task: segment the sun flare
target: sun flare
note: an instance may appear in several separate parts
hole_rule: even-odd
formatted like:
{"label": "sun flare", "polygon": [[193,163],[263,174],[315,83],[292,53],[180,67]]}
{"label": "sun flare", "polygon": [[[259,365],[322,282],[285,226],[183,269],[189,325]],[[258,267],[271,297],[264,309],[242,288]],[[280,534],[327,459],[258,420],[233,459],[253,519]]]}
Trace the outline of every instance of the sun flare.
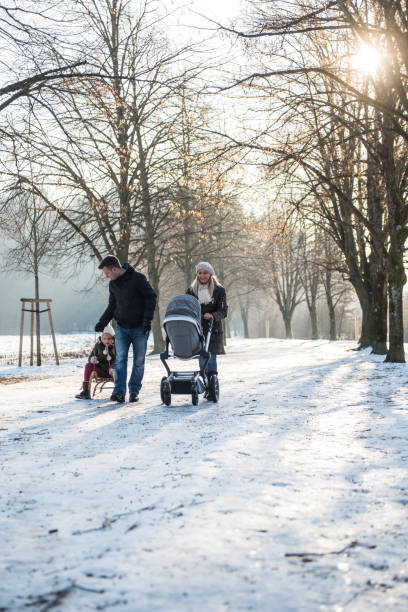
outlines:
{"label": "sun flare", "polygon": [[381,57],[380,54],[376,48],[372,46],[365,43],[362,43],[360,47],[354,55],[352,59],[352,64],[354,68],[362,72],[366,73],[371,74],[375,73],[381,61]]}

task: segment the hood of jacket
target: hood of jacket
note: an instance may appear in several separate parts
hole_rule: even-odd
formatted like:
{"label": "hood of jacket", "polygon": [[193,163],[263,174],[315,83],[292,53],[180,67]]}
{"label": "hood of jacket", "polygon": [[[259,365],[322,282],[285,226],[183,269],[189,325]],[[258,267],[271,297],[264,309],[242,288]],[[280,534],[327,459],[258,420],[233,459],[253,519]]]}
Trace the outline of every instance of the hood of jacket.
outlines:
{"label": "hood of jacket", "polygon": [[110,282],[117,284],[118,285],[119,285],[129,277],[135,270],[129,263],[124,263],[121,268],[125,270],[125,274],[122,275],[116,279]]}

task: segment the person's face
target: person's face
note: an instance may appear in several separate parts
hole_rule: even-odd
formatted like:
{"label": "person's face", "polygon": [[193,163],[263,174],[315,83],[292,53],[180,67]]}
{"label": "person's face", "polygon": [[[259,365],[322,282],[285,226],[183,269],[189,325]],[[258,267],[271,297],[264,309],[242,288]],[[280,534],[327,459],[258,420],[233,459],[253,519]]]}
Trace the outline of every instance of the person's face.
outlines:
{"label": "person's face", "polygon": [[105,346],[107,346],[111,344],[113,339],[110,333],[104,333],[101,338],[102,342]]}
{"label": "person's face", "polygon": [[200,283],[202,284],[206,284],[209,282],[211,274],[206,270],[202,269],[199,269],[197,273],[197,277]]}
{"label": "person's face", "polygon": [[120,275],[120,268],[114,267],[110,268],[106,267],[102,267],[102,271],[106,278],[108,278],[111,280],[116,280]]}

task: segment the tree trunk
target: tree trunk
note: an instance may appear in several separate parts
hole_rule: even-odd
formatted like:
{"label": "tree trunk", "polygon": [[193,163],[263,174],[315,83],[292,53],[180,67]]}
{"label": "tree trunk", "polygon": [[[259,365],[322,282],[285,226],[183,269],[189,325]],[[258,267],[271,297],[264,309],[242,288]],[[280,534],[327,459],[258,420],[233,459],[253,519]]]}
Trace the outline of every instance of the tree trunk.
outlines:
{"label": "tree trunk", "polygon": [[344,312],[345,310],[343,305],[342,307],[339,314],[338,312],[337,325],[336,339],[341,337],[342,329],[344,318]]}
{"label": "tree trunk", "polygon": [[184,268],[183,272],[184,274],[184,279],[185,289],[186,289],[190,286],[193,279],[192,276],[191,270],[192,266],[188,255],[187,254],[184,258]]}
{"label": "tree trunk", "polygon": [[405,355],[403,341],[403,327],[402,304],[402,288],[390,284],[389,289],[389,338],[390,342],[385,361],[390,362],[405,363]]}
{"label": "tree trunk", "polygon": [[387,263],[385,257],[384,243],[386,239],[384,231],[384,196],[383,181],[379,174],[378,159],[381,155],[380,135],[376,130],[368,136],[372,147],[377,152],[374,156],[368,151],[367,164],[366,186],[367,208],[369,220],[377,230],[370,232],[370,254],[368,260],[372,304],[374,333],[372,348],[373,354],[386,354],[387,350]]}
{"label": "tree trunk", "polygon": [[[40,304],[37,300],[35,310],[36,310],[35,314],[36,318],[36,360],[37,366],[41,366],[41,342],[40,337],[41,333],[40,326]],[[38,271],[36,271],[35,276],[35,296],[36,300],[40,299],[39,296],[39,282]]]}
{"label": "tree trunk", "polygon": [[227,321],[225,318],[222,320],[223,336],[223,343],[225,347],[227,344],[227,329],[228,329],[227,325]]}
{"label": "tree trunk", "polygon": [[317,310],[315,301],[312,301],[309,308],[309,313],[311,321],[311,340],[315,340],[319,338],[318,325],[318,321]]}
{"label": "tree trunk", "polygon": [[377,354],[386,354],[387,328],[387,304],[385,274],[377,274],[372,284],[373,289],[371,295],[367,295],[362,296],[357,293],[362,311],[362,324],[361,335],[359,341],[359,347],[362,348],[372,347],[372,353]]}
{"label": "tree trunk", "polygon": [[367,300],[362,301],[364,302],[360,302],[362,313],[362,320],[361,333],[358,342],[360,349],[371,347],[375,344],[375,328],[372,305],[371,301]]}
{"label": "tree trunk", "polygon": [[385,361],[390,362],[405,363],[403,327],[403,289],[406,279],[403,260],[404,246],[403,241],[399,242],[396,236],[392,236],[391,241],[390,251],[388,259],[389,263],[388,267],[389,271],[388,293],[389,301],[389,347]]}
{"label": "tree trunk", "polygon": [[148,279],[155,291],[157,296],[157,300],[152,323],[153,340],[154,344],[152,350],[152,354],[156,354],[162,352],[164,349],[164,344],[161,324],[159,300],[160,295],[159,290],[159,276],[156,268],[154,259],[148,256]]}
{"label": "tree trunk", "polygon": [[293,339],[292,324],[291,326],[292,320],[292,313],[282,312],[282,316],[284,321],[285,329],[285,335],[286,339]]}
{"label": "tree trunk", "polygon": [[164,348],[164,344],[161,325],[159,299],[159,277],[154,258],[148,255],[148,279],[155,291],[157,296],[157,301],[152,323],[152,326],[154,345],[151,353],[160,353]]}
{"label": "tree trunk", "polygon": [[328,309],[329,319],[329,341],[336,341],[336,322],[335,309],[333,301],[332,290],[332,283],[331,274],[330,270],[326,270],[323,284],[324,284],[327,305]]}
{"label": "tree trunk", "polygon": [[371,347],[375,344],[376,333],[375,332],[375,323],[372,299],[365,287],[357,286],[353,284],[359,301],[362,313],[362,324],[360,337],[358,341],[359,349]]}
{"label": "tree trunk", "polygon": [[226,340],[227,338],[231,338],[231,335],[230,322],[228,318],[226,318],[225,320],[224,318],[225,324],[225,343],[224,343],[226,346]]}
{"label": "tree trunk", "polygon": [[336,321],[335,310],[333,306],[334,305],[328,305],[329,317],[329,340],[332,341],[336,341],[337,337],[336,336]]}
{"label": "tree trunk", "polygon": [[241,305],[240,309],[244,330],[244,336],[245,338],[249,338],[249,334],[248,315],[248,309]]}
{"label": "tree trunk", "polygon": [[[408,236],[406,227],[406,209],[405,194],[401,187],[404,183],[399,175],[396,162],[399,156],[395,147],[396,136],[392,119],[389,115],[384,114],[382,136],[382,166],[386,182],[386,189],[388,214],[389,246],[387,257],[389,316],[389,347],[385,361],[401,363],[405,362],[403,327],[403,288],[407,280],[404,267],[404,245]],[[386,103],[395,104],[391,87],[385,94]]]}
{"label": "tree trunk", "polygon": [[387,286],[386,275],[383,270],[376,273],[372,283],[373,291],[372,297],[373,301],[372,312],[374,332],[374,336],[372,346],[372,353],[383,355],[387,353]]}
{"label": "tree trunk", "polygon": [[152,323],[152,327],[154,344],[152,351],[153,354],[160,353],[164,348],[164,343],[162,333],[161,323],[160,316],[159,299],[157,299],[157,303]]}
{"label": "tree trunk", "polygon": [[164,348],[164,344],[161,327],[159,301],[159,270],[157,262],[157,254],[155,246],[155,234],[152,217],[150,191],[149,185],[148,174],[145,164],[145,155],[140,131],[138,128],[137,133],[138,146],[140,158],[140,176],[141,184],[143,217],[145,225],[146,254],[148,269],[148,279],[156,292],[157,296],[157,301],[152,324],[154,342],[153,353],[158,353],[162,352]]}
{"label": "tree trunk", "polygon": [[[34,222],[33,227],[33,261],[35,284],[35,296],[36,300],[40,299],[39,288],[39,266],[38,243],[38,239],[36,222]],[[40,319],[40,303],[37,300],[35,310],[36,310],[35,317],[36,315],[36,360],[37,366],[41,366],[41,342],[40,338],[41,334]]]}

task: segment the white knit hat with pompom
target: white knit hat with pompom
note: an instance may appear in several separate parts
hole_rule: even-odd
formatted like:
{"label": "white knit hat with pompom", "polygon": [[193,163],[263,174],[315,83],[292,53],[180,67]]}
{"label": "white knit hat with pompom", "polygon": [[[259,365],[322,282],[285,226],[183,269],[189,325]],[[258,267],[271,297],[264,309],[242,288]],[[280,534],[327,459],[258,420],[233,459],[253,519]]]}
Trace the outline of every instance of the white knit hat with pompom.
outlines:
{"label": "white knit hat with pompom", "polygon": [[102,334],[107,333],[112,334],[110,335],[115,336],[113,327],[109,324],[104,328]]}

